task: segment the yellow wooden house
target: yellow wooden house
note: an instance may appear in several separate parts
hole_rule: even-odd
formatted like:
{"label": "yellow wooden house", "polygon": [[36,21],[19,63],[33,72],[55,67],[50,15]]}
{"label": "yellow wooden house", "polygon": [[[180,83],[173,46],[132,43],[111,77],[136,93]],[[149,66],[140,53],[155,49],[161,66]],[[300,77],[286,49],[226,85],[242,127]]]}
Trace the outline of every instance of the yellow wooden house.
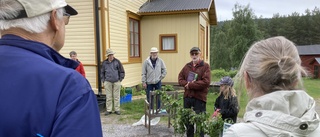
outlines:
{"label": "yellow wooden house", "polygon": [[78,16],[71,17],[69,24],[66,27],[66,38],[65,47],[59,52],[66,57],[69,57],[69,51],[76,51],[78,54],[78,59],[83,63],[86,73],[86,77],[96,93],[103,93],[102,87],[99,76],[100,70],[99,70],[101,62],[106,59],[106,49],[110,48],[116,52],[115,57],[121,61],[124,67],[126,74],[125,78],[122,82],[122,86],[129,87],[135,86],[141,83],[141,71],[143,61],[149,56],[151,47],[157,47],[159,50],[159,57],[163,59],[167,68],[167,76],[163,79],[162,83],[177,83],[178,74],[184,65],[191,60],[189,55],[189,51],[192,47],[196,46],[200,48],[202,52],[202,57],[206,62],[210,63],[210,26],[217,24],[216,14],[214,0],[65,0],[79,12]]}

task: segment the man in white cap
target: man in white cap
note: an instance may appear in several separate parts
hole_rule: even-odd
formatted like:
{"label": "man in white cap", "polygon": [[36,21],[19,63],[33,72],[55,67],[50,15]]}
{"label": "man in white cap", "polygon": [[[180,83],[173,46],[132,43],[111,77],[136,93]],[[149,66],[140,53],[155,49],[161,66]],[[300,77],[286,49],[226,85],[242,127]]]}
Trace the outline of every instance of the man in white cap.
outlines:
{"label": "man in white cap", "polygon": [[83,76],[74,70],[78,66],[77,62],[63,57],[57,52],[64,46],[65,32],[65,25],[68,24],[70,16],[77,15],[77,11],[70,6],[63,0],[0,0],[0,30],[1,34],[0,45],[0,113],[0,137],[67,137],[102,137],[102,131],[99,111],[95,94],[88,82]]}
{"label": "man in white cap", "polygon": [[[152,47],[150,51],[150,55],[144,62],[142,68],[142,82],[143,86],[146,90],[146,96],[148,101],[150,102],[149,97],[150,90],[151,91],[157,90],[161,89],[161,80],[165,77],[167,73],[166,68],[164,61],[160,58],[158,56],[158,50],[156,47]],[[160,100],[158,100],[157,104],[159,104],[156,106],[160,106]]]}
{"label": "man in white cap", "polygon": [[106,110],[105,115],[108,115],[112,113],[113,107],[115,111],[115,114],[120,115],[120,97],[121,81],[123,80],[125,76],[125,72],[123,66],[119,60],[114,57],[115,51],[114,53],[111,49],[107,49],[106,53],[107,59],[102,62],[101,73],[101,79],[104,84],[104,86],[106,94]]}

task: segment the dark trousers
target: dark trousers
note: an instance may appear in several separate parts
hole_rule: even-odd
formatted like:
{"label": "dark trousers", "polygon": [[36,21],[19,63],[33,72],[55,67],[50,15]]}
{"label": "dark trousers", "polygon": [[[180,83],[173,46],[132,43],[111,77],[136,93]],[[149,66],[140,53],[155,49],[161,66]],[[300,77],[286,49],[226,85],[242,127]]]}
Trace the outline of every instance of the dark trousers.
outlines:
{"label": "dark trousers", "polygon": [[[184,108],[193,108],[193,109],[196,113],[197,114],[201,113],[202,112],[206,112],[206,102],[203,101],[195,98],[191,98],[188,97],[184,98]],[[187,137],[194,137],[194,125],[189,123],[185,123],[185,125],[187,128]],[[203,130],[200,135],[201,137],[205,137],[204,136]]]}
{"label": "dark trousers", "polygon": [[[153,84],[147,84],[146,94],[147,98],[147,99],[149,102],[150,103],[149,95],[150,91],[159,90],[161,90],[161,81],[157,82],[159,83]],[[157,109],[159,109],[161,101],[160,99],[160,95],[156,95],[156,98],[158,98],[158,103],[157,101],[158,106]],[[154,105],[152,104],[151,104],[151,108],[152,110]],[[153,103],[153,99],[152,97],[151,103]]]}

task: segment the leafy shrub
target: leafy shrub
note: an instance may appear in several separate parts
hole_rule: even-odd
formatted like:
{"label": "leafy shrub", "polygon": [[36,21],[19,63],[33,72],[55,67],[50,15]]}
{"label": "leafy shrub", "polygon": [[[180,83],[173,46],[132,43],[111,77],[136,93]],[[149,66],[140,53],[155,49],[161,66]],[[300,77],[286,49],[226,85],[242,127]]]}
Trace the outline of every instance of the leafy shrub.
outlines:
{"label": "leafy shrub", "polygon": [[225,76],[230,76],[232,78],[237,74],[237,70],[231,70],[228,72],[223,69],[214,69],[216,70],[212,70],[211,73],[214,78],[218,78],[219,79]]}
{"label": "leafy shrub", "polygon": [[143,90],[143,86],[141,82],[140,84],[139,84],[135,86],[137,90],[138,91],[139,91]]}
{"label": "leafy shrub", "polygon": [[[132,96],[146,95],[145,94],[145,90],[141,87],[139,91],[138,88],[140,87],[136,86],[134,87],[132,87]],[[142,86],[142,85],[141,84],[141,86]]]}
{"label": "leafy shrub", "polygon": [[227,72],[223,69],[216,69],[211,71],[212,76],[219,79],[225,76],[228,76],[228,72]]}
{"label": "leafy shrub", "polygon": [[125,93],[126,88],[122,86],[121,85],[120,92],[120,97],[126,96],[126,91]]}
{"label": "leafy shrub", "polygon": [[224,122],[221,117],[221,114],[216,117],[211,117],[209,113],[206,112],[197,114],[192,109],[188,108],[183,108],[182,102],[178,100],[183,99],[182,96],[180,99],[176,100],[170,97],[163,91],[157,90],[157,94],[161,94],[162,101],[165,105],[166,110],[167,109],[171,109],[176,110],[174,115],[172,115],[173,123],[174,130],[176,135],[179,134],[184,134],[186,133],[186,129],[185,125],[186,123],[195,124],[196,126],[195,132],[196,130],[195,136],[200,136],[201,131],[202,131],[206,134],[210,135],[210,137],[218,137],[222,131]]}
{"label": "leafy shrub", "polygon": [[174,91],[175,90],[172,85],[164,85],[163,87],[162,85],[162,90],[165,91]]}
{"label": "leafy shrub", "polygon": [[232,78],[236,76],[234,75],[236,75],[238,71],[236,70],[232,70],[228,72],[229,74],[228,75]]}

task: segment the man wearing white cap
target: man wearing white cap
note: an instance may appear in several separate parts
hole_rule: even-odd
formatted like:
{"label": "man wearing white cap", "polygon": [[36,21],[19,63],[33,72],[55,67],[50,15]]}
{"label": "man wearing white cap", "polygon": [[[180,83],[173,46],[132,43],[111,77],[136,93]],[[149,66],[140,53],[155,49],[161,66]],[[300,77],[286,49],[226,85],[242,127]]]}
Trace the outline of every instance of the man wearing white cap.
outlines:
{"label": "man wearing white cap", "polygon": [[[161,89],[161,80],[165,77],[167,73],[166,68],[164,61],[160,58],[158,56],[158,50],[156,47],[152,47],[150,51],[150,55],[144,62],[142,68],[142,82],[143,86],[146,90],[146,93],[147,99],[150,103],[149,99],[149,95],[150,91],[158,90]],[[160,101],[159,99],[157,103],[159,107],[160,105]],[[153,109],[152,107],[151,109]],[[159,109],[158,107],[157,109]]]}
{"label": "man wearing white cap", "polygon": [[120,115],[120,96],[121,82],[124,78],[125,76],[125,72],[123,66],[120,61],[118,59],[114,57],[115,52],[111,49],[107,49],[106,53],[107,59],[102,62],[101,73],[101,79],[104,84],[105,91],[106,93],[106,110],[105,115],[108,115],[112,113],[113,107],[115,111],[115,114]]}
{"label": "man wearing white cap", "polygon": [[0,44],[0,119],[0,137],[98,137],[102,137],[102,131],[99,111],[95,94],[88,82],[83,76],[74,70],[79,64],[75,61],[65,58],[58,53],[64,44],[65,34],[65,25],[68,24],[70,16],[77,15],[77,11],[70,6],[63,0],[0,0],[0,31],[1,35]]}

